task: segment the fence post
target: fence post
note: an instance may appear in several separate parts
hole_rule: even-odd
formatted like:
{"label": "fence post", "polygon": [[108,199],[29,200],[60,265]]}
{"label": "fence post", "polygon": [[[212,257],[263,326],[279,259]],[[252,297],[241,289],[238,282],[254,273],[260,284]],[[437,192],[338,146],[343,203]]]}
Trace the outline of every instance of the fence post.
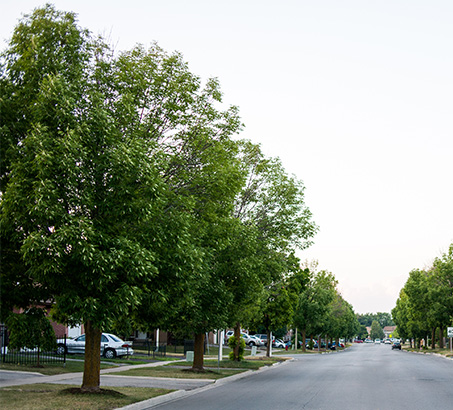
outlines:
{"label": "fence post", "polygon": [[5,347],[6,340],[5,335],[6,331],[6,327],[4,326],[1,327],[2,334],[1,351],[2,349],[1,355],[2,353],[2,362],[5,363],[6,361],[6,345]]}

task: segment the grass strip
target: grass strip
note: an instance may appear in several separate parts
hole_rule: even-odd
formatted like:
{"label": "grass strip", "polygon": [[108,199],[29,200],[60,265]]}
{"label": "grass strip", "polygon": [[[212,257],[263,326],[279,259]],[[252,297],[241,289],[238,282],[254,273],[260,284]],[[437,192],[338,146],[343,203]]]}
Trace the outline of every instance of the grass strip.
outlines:
{"label": "grass strip", "polygon": [[[216,368],[235,369],[252,370],[256,370],[264,366],[269,366],[287,359],[279,358],[266,358],[260,359],[249,359],[243,360],[239,362],[228,360],[223,360],[219,362],[216,360],[209,359],[204,361],[204,367],[209,368]],[[190,367],[192,366],[192,362],[181,361],[183,362],[177,362],[176,366],[183,366]],[[168,364],[164,367],[171,367],[176,365]]]}
{"label": "grass strip", "polygon": [[[20,364],[12,364],[6,363],[0,364],[0,370],[23,371],[40,373],[47,376],[61,374],[80,372],[84,372],[84,362],[74,361],[67,361],[65,367],[63,367],[63,363],[53,364],[46,364],[41,367],[37,367],[32,365]],[[118,366],[109,365],[101,363],[101,369],[105,369],[114,367]]]}
{"label": "grass strip", "polygon": [[124,387],[115,387],[114,390],[110,389],[102,389],[102,394],[90,393],[77,393],[76,386],[70,385],[38,384],[32,385],[8,387],[0,389],[2,408],[20,410],[46,410],[63,409],[67,410],[86,409],[114,409],[172,392],[168,389]]}
{"label": "grass strip", "polygon": [[175,368],[164,366],[160,366],[156,367],[148,367],[128,370],[121,372],[115,372],[115,376],[129,376],[152,377],[162,377],[182,379],[210,379],[215,380],[233,375],[248,370],[246,369],[221,369],[219,372],[215,369],[208,369],[204,372],[192,372],[187,368]]}

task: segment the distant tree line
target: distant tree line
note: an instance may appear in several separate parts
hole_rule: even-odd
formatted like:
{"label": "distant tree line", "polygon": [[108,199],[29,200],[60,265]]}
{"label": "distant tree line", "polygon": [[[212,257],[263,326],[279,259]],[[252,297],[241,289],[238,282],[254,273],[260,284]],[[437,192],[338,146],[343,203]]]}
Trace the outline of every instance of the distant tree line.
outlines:
{"label": "distant tree line", "polygon": [[401,290],[395,308],[391,311],[400,337],[414,342],[415,346],[420,347],[421,340],[425,340],[425,347],[430,338],[431,346],[434,350],[437,340],[442,349],[447,326],[453,326],[453,244],[450,244],[449,250],[435,259],[431,267],[424,269],[415,269],[410,272],[409,277]]}

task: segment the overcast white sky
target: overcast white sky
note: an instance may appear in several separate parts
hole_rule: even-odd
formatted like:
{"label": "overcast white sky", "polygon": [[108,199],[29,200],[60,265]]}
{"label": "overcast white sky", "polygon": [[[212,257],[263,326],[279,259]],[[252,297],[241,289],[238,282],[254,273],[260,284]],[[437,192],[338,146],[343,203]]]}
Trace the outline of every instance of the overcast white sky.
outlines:
{"label": "overcast white sky", "polygon": [[[329,270],[337,277],[344,298],[351,303],[357,313],[391,311],[411,269],[426,267],[453,242],[453,0],[383,0],[376,2],[357,0],[281,0],[277,1],[231,0],[108,0],[54,0],[57,9],[77,12],[80,26],[110,38],[118,51],[128,49],[139,43],[147,45],[154,41],[167,51],[180,50],[193,73],[204,78],[219,77],[226,103],[239,106],[245,128],[241,136],[261,145],[267,156],[279,156],[287,170],[305,183],[307,203],[320,229],[313,246],[299,255],[301,259],[318,260],[320,268]],[[0,40],[8,39],[22,13],[28,13],[45,2],[33,0],[2,1],[0,19]]]}

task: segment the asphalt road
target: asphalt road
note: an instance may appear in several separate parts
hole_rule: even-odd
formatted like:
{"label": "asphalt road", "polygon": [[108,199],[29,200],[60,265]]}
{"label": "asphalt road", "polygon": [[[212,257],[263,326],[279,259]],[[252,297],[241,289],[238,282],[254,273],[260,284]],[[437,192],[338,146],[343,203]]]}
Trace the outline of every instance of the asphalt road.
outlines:
{"label": "asphalt road", "polygon": [[216,409],[229,410],[245,409],[249,410],[304,409],[365,409],[369,410],[404,409],[453,409],[453,361],[430,355],[421,355],[394,350],[388,345],[363,344],[354,346],[345,351],[331,354],[294,355],[295,360],[229,383],[213,388],[203,389],[195,394],[152,407],[153,409],[190,410]]}

